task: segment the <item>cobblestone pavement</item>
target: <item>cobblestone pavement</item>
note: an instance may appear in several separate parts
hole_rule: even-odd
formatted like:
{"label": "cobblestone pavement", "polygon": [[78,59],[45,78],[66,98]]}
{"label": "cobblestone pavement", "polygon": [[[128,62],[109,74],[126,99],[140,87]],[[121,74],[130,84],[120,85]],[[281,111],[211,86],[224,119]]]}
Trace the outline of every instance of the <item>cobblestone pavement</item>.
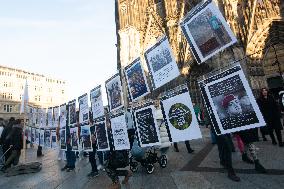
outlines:
{"label": "cobblestone pavement", "polygon": [[[148,175],[143,168],[139,167],[138,171],[130,179],[128,185],[122,185],[122,188],[137,189],[177,189],[196,188],[205,189],[214,188],[218,189],[227,188],[235,188],[244,189],[242,188],[277,189],[284,188],[284,149],[277,146],[273,146],[270,141],[255,143],[259,149],[259,158],[261,162],[268,170],[268,174],[257,174],[254,170],[254,166],[245,164],[241,160],[239,152],[233,153],[233,163],[237,173],[241,177],[241,182],[236,183],[227,179],[226,172],[219,164],[217,146],[211,144],[208,133],[208,129],[202,127],[203,139],[195,140],[190,142],[192,147],[196,151],[192,154],[188,154],[184,143],[179,143],[180,152],[174,152],[172,146],[168,153],[168,165],[165,169],[160,168],[158,164],[155,164],[155,170],[153,174]],[[102,189],[107,188],[112,183],[103,170],[98,177],[90,179],[86,177],[91,168],[87,158],[83,158],[77,161],[76,166],[76,170],[72,172],[61,172],[60,168],[64,166],[64,161],[58,161],[56,151],[44,148],[44,156],[41,158],[36,158],[36,149],[27,149],[26,161],[38,161],[42,162],[43,166],[42,170],[37,173],[7,177],[0,173],[0,189],[78,189],[82,188],[87,189]]]}

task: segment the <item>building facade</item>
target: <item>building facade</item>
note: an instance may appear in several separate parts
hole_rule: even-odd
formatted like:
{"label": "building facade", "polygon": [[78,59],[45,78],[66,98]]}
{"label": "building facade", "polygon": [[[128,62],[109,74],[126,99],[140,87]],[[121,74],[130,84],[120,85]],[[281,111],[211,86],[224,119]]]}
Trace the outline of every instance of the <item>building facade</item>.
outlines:
{"label": "building facade", "polygon": [[29,105],[36,107],[40,107],[44,108],[53,107],[64,103],[67,101],[66,86],[66,81],[53,78],[49,77],[43,75],[22,70],[3,66],[0,66],[0,118],[8,119],[12,117],[18,118],[19,116],[20,107],[23,96],[26,79],[27,81],[28,85],[29,101]]}
{"label": "building facade", "polygon": [[200,65],[197,64],[190,51],[189,46],[183,34],[179,25],[180,20],[194,7],[202,0],[115,0],[116,6],[115,12],[116,18],[117,44],[117,55],[118,69],[123,68],[136,58],[139,57],[144,61],[143,54],[148,47],[155,44],[157,39],[163,35],[167,36],[173,51],[182,76],[178,79],[168,84],[154,92],[154,96],[180,83],[187,82],[191,92],[191,96],[193,101],[198,103],[202,102],[197,83],[201,76],[205,75],[210,71],[222,68],[235,61],[239,61],[242,66],[254,92],[257,93],[261,87],[267,87],[276,93],[283,88],[284,54],[284,2],[280,0],[213,0],[220,10],[238,39],[238,43],[224,50]]}

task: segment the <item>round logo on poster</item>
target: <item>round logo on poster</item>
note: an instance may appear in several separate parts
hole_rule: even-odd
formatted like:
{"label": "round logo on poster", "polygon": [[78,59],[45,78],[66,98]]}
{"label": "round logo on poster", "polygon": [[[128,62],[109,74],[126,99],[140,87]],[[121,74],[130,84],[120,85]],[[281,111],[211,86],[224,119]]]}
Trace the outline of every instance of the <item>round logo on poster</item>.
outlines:
{"label": "round logo on poster", "polygon": [[190,109],[185,105],[181,103],[175,103],[177,104],[173,104],[170,109],[169,112],[168,116],[171,124],[177,129],[180,130],[184,130],[190,127],[190,125],[192,121],[192,115]]}

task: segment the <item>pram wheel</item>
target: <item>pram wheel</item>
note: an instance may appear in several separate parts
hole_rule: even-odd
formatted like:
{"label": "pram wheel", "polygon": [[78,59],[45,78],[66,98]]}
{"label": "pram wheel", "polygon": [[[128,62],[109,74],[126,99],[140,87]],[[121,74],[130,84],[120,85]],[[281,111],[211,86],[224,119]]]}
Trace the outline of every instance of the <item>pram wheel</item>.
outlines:
{"label": "pram wheel", "polygon": [[138,168],[138,163],[136,162],[131,162],[130,165],[130,170],[133,172],[137,172]]}
{"label": "pram wheel", "polygon": [[147,164],[146,167],[146,171],[148,174],[152,174],[154,171],[154,165],[150,163],[151,164]]}
{"label": "pram wheel", "polygon": [[159,164],[161,168],[165,168],[167,165],[167,159],[166,155],[161,155],[161,157],[159,159]]}

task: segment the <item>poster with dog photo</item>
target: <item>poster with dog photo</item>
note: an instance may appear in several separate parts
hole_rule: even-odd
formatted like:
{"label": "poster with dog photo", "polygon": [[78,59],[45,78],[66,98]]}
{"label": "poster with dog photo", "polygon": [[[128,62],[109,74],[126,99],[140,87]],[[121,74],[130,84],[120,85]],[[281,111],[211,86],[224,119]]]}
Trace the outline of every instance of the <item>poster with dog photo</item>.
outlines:
{"label": "poster with dog photo", "polygon": [[180,24],[183,32],[188,42],[192,52],[197,62],[201,63],[207,60],[219,52],[225,49],[233,44],[237,42],[237,40],[222,14],[218,8],[212,0],[208,0],[194,8],[191,12],[187,15],[183,19]]}
{"label": "poster with dog photo", "polygon": [[160,87],[174,79],[180,75],[180,73],[172,51],[168,40],[166,36],[164,36],[153,46],[146,50],[145,55],[144,53],[145,58],[148,68],[150,78],[152,87],[154,89],[156,89]]}
{"label": "poster with dog photo", "polygon": [[169,137],[171,142],[177,142],[195,139],[202,138],[201,133],[196,116],[195,115],[193,107],[188,88],[184,85],[185,86],[180,86],[165,95],[161,97],[160,102],[162,111],[166,126],[168,130]]}
{"label": "poster with dog photo", "polygon": [[204,101],[213,125],[217,135],[226,134],[258,127],[264,126],[265,122],[260,111],[255,99],[243,72],[240,66],[235,66],[224,71],[199,82],[199,84]]}
{"label": "poster with dog photo", "polygon": [[121,81],[119,73],[117,73],[105,82],[106,90],[108,101],[108,103],[110,111],[112,111],[116,110],[124,106],[123,97]]}
{"label": "poster with dog photo", "polygon": [[125,74],[127,82],[129,94],[130,94],[131,101],[135,101],[141,98],[150,93],[150,91],[145,74],[143,67],[142,67],[140,58],[136,58],[132,63],[125,67]]}

